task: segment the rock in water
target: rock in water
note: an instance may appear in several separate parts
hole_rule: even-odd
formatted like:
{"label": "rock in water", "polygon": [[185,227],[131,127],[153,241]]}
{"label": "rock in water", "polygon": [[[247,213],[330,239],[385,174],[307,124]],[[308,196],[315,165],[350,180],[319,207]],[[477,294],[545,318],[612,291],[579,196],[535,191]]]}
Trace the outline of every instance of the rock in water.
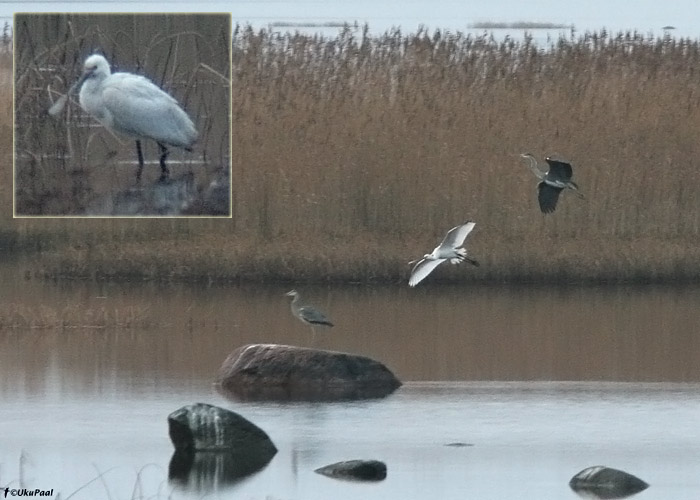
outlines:
{"label": "rock in water", "polygon": [[211,405],[201,403],[197,403],[176,410],[168,416],[169,432],[171,440],[178,451],[230,451],[234,452],[255,450],[272,456],[278,451],[267,434],[261,429],[237,413]]}
{"label": "rock in water", "polygon": [[198,403],[178,409],[168,416],[170,438],[176,448],[169,465],[169,480],[178,485],[205,495],[227,485],[235,484],[239,480],[264,468],[276,453],[277,449],[264,431],[243,417],[234,412],[207,404]]}
{"label": "rock in water", "polygon": [[582,493],[590,494],[598,498],[605,499],[623,498],[645,490],[650,485],[635,476],[623,471],[603,466],[592,466],[581,471],[570,480],[569,485],[574,491]]}
{"label": "rock in water", "polygon": [[377,460],[352,460],[335,463],[314,470],[318,473],[330,477],[341,479],[361,480],[370,481],[377,481],[385,479],[387,474],[387,468],[385,463]]}
{"label": "rock in water", "polygon": [[402,384],[388,368],[381,363],[366,357],[339,352],[274,344],[252,344],[238,348],[231,353],[220,368],[218,381],[225,394],[244,400],[286,400],[327,401],[377,398],[386,397]]}

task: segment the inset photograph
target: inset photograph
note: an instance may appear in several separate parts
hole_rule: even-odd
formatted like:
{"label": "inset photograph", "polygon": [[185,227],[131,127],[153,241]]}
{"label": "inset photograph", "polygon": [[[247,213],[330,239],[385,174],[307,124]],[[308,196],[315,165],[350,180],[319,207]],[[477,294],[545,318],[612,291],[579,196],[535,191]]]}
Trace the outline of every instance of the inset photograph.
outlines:
{"label": "inset photograph", "polygon": [[231,14],[51,14],[17,13],[14,18],[14,217],[231,217],[231,114]]}

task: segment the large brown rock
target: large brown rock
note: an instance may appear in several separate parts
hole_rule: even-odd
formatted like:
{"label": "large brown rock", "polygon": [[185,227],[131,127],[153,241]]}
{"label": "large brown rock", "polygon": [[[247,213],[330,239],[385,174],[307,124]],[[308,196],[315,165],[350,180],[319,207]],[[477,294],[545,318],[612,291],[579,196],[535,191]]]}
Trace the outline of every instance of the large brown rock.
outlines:
{"label": "large brown rock", "polygon": [[402,384],[388,368],[379,362],[366,357],[339,352],[274,344],[251,344],[235,349],[222,364],[217,381],[225,395],[244,400],[286,400],[325,401],[376,398],[386,397]]}

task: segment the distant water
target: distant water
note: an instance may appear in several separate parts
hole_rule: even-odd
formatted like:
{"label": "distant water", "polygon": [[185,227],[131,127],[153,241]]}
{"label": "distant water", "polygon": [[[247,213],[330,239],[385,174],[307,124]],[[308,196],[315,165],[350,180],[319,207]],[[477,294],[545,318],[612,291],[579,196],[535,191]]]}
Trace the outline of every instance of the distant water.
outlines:
{"label": "distant water", "polygon": [[[297,31],[335,36],[340,28],[330,26],[345,23],[368,24],[371,32],[379,34],[398,26],[406,33],[415,32],[421,25],[428,28],[482,34],[485,30],[471,27],[477,23],[488,22],[543,22],[575,27],[577,33],[605,28],[613,32],[635,30],[644,34],[659,36],[668,33],[675,37],[700,38],[700,3],[696,0],[675,0],[671,2],[661,2],[657,0],[619,0],[611,3],[606,0],[593,0],[586,2],[562,2],[558,0],[540,0],[536,2],[522,2],[518,0],[492,0],[488,2],[465,2],[457,0],[432,1],[428,0],[357,0],[350,2],[342,0],[241,0],[231,1],[215,0],[204,3],[174,0],[167,3],[146,1],[23,1],[0,3],[0,18],[10,21],[14,12],[232,12],[234,23],[249,24],[256,28],[284,25],[273,29],[281,31]],[[569,29],[531,30],[535,39],[539,41],[571,34]],[[507,35],[518,38],[523,35],[524,30],[486,30],[499,39]],[[672,25],[672,31],[663,29]]]}

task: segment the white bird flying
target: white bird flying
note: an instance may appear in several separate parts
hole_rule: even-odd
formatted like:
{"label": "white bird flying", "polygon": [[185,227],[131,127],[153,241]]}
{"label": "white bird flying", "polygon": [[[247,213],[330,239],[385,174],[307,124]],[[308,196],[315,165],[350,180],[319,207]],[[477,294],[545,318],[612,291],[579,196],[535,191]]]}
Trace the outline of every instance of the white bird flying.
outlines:
{"label": "white bird flying", "polygon": [[480,266],[477,261],[467,256],[467,252],[465,248],[461,248],[466,238],[475,226],[475,222],[467,222],[449,230],[445,237],[438,247],[435,248],[431,254],[427,254],[414,265],[409,281],[409,286],[414,287],[426,277],[438,266],[447,260],[454,265],[466,261],[475,266]]}

